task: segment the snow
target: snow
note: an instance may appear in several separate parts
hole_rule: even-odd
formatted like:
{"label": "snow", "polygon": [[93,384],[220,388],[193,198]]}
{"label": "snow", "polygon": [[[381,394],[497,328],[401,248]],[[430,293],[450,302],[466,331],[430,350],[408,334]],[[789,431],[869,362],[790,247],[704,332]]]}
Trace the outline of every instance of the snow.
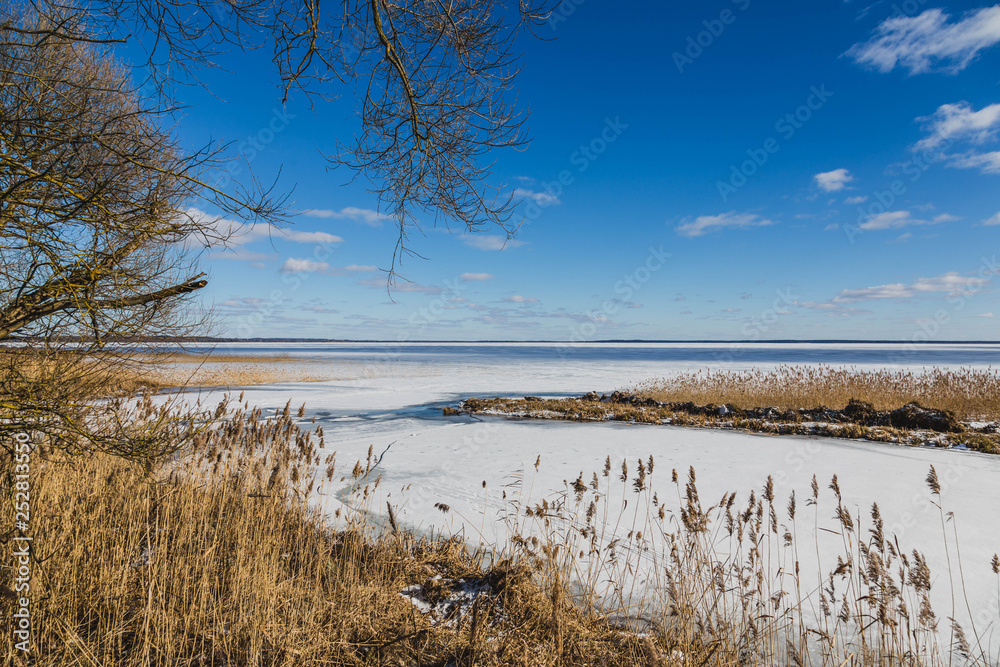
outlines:
{"label": "snow", "polygon": [[[472,396],[561,396],[613,391],[651,378],[706,368],[769,368],[785,363],[824,363],[874,369],[903,367],[902,357],[913,367],[990,367],[1000,361],[998,346],[965,344],[920,346],[908,357],[894,345],[744,345],[733,360],[731,344],[592,345],[569,347],[558,344],[307,344],[220,345],[218,352],[260,354],[270,351],[323,360],[336,380],[230,389],[234,398],[243,389],[246,403],[273,411],[306,403],[304,425],[315,416],[343,468],[364,459],[370,446],[383,457],[375,472],[383,478],[373,509],[384,511],[387,500],[395,506],[397,519],[410,527],[463,534],[469,542],[504,542],[508,536],[506,525],[497,519],[514,482],[534,503],[562,491],[582,472],[586,481],[610,455],[615,475],[626,458],[633,474],[638,460],[654,456],[657,468],[650,483],[661,499],[678,498],[669,473],[674,468],[683,477],[690,466],[696,469],[700,495],[707,506],[728,491],[738,492],[737,507],[772,475],[779,508],[793,490],[800,501],[799,542],[808,546],[824,540],[813,533],[812,514],[803,505],[814,473],[820,484],[820,528],[838,529],[832,519],[836,501],[827,486],[836,473],[848,509],[867,518],[873,502],[879,504],[888,534],[893,532],[906,552],[915,547],[926,553],[933,577],[932,601],[941,620],[952,614],[940,514],[924,480],[932,464],[941,479],[944,510],[955,514],[946,531],[957,531],[970,608],[979,628],[1000,623],[996,594],[997,579],[988,562],[1000,548],[1000,457],[970,452],[803,436],[776,436],[678,427],[441,416],[441,408]],[[315,500],[331,512],[339,505],[334,488]],[[209,404],[221,391],[191,393]],[[434,508],[437,502],[449,505],[448,514]],[[835,555],[825,554],[823,566],[829,568]],[[960,621],[969,615],[959,609],[955,615]],[[957,575],[957,552],[950,553]]]}
{"label": "snow", "polygon": [[[400,595],[409,600],[421,614],[429,615],[434,622],[440,622],[446,625],[452,625],[460,618],[470,614],[477,599],[482,595],[490,596],[492,589],[487,581],[475,579],[469,580],[463,578],[456,581],[446,579],[438,573],[423,584],[416,584],[401,590]],[[445,585],[448,593],[439,597],[429,593],[434,583]]]}

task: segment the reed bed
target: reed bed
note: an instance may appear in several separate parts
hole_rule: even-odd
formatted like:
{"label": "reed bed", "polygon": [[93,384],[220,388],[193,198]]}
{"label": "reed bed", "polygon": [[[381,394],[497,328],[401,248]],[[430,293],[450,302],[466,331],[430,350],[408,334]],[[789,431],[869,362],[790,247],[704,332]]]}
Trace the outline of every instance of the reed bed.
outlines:
{"label": "reed bed", "polygon": [[934,368],[919,370],[859,370],[853,367],[807,366],[784,365],[771,370],[758,369],[742,371],[706,370],[646,381],[633,389],[634,393],[663,402],[692,401],[697,404],[727,404],[746,409],[771,406],[781,409],[809,409],[823,406],[841,410],[853,399],[872,404],[876,409],[891,410],[914,401],[926,407],[952,411],[960,420],[1000,420],[1000,371],[973,369],[946,370]]}
{"label": "reed bed", "polygon": [[[148,471],[102,453],[68,458],[41,447],[34,452],[31,469],[32,603],[32,662],[15,648],[12,633],[4,632],[0,644],[4,664],[70,666],[283,665],[540,664],[538,651],[553,665],[549,626],[555,618],[572,637],[559,651],[568,660],[598,659],[609,665],[645,664],[642,641],[564,604],[553,611],[553,601],[528,566],[474,549],[451,537],[417,538],[391,523],[379,531],[368,521],[379,479],[372,479],[372,457],[339,470],[335,453],[326,449],[321,428],[311,432],[291,408],[271,419],[244,407],[195,439],[191,447]],[[446,595],[451,582],[464,578],[488,582],[491,595],[475,606],[470,618],[436,620],[420,615],[400,591],[419,585],[430,595]],[[13,543],[7,533],[0,548],[0,614],[7,619],[14,609]],[[349,502],[331,516],[323,516],[307,501],[333,486],[351,485]],[[0,510],[0,525],[13,526],[13,505],[5,502]],[[13,491],[7,477],[4,493]]]}
{"label": "reed bed", "polygon": [[66,352],[45,355],[32,350],[0,349],[0,366],[5,382],[30,383],[68,383],[80,387],[83,398],[132,395],[138,392],[184,387],[236,387],[287,382],[311,382],[332,379],[331,369],[318,361],[282,355],[275,356],[207,355],[172,353],[140,354],[127,351],[98,358]]}
{"label": "reed bed", "polygon": [[[975,563],[949,562],[949,572],[932,572],[922,551],[904,546],[886,530],[878,504],[859,510],[841,492],[837,475],[824,484],[813,475],[809,497],[777,498],[771,476],[744,500],[726,492],[711,506],[700,499],[694,470],[669,472],[677,503],[666,501],[653,492],[655,463],[652,458],[621,462],[620,467],[607,458],[603,471],[582,474],[554,499],[523,505],[515,498],[511,504],[521,511],[507,516],[515,528],[513,542],[538,565],[548,582],[576,582],[575,599],[580,607],[615,617],[631,630],[651,638],[660,661],[648,664],[844,666],[869,665],[1000,665],[1000,644],[988,642],[1000,620],[1000,558]],[[960,554],[937,472],[931,466],[926,481],[933,521],[941,520],[943,546]],[[975,568],[996,576],[996,597],[985,609],[969,607],[963,575]],[[951,608],[935,611],[931,599],[932,580],[950,589]],[[816,538],[799,539],[810,527]]]}
{"label": "reed bed", "polygon": [[[935,615],[928,593],[931,574],[921,553],[903,548],[883,529],[877,506],[861,516],[840,493],[836,478],[822,485],[814,478],[811,498],[778,500],[770,478],[746,500],[727,493],[715,504],[701,503],[694,473],[669,472],[676,497],[669,503],[652,490],[662,470],[652,459],[612,464],[577,479],[555,496],[532,500],[524,480],[512,487],[501,510],[511,536],[509,543],[474,548],[448,535],[416,537],[397,524],[391,505],[386,523],[372,521],[380,482],[372,457],[340,466],[321,432],[290,406],[272,417],[239,405],[212,429],[197,434],[189,448],[147,470],[102,453],[68,458],[39,446],[32,455],[33,664],[72,667],[311,665],[892,665],[997,664],[978,641],[984,628],[949,623],[955,609]],[[798,541],[805,522],[825,526],[833,513],[836,550],[824,550],[824,572],[799,573],[798,554],[820,546]],[[421,613],[403,592],[415,590],[432,603],[446,601],[462,583],[474,582],[479,592],[468,606],[437,616]],[[12,545],[7,534],[0,550],[0,615],[12,612]],[[350,495],[331,515],[322,516],[309,499],[347,486]],[[0,644],[5,664],[27,664],[6,632]],[[927,490],[945,518],[946,506],[932,468]],[[5,527],[13,523],[13,507],[5,502],[0,517]],[[823,580],[822,590],[809,588],[809,576]],[[1000,560],[974,565],[1000,570]],[[653,573],[650,581],[638,582],[639,571]]]}
{"label": "reed bed", "polygon": [[284,362],[242,362],[236,359],[221,362],[211,358],[203,364],[196,364],[188,362],[160,362],[142,371],[141,379],[153,387],[159,388],[190,387],[241,387],[257,385],[294,382],[313,382],[332,379],[332,374],[321,368],[314,362],[306,362],[295,364]]}

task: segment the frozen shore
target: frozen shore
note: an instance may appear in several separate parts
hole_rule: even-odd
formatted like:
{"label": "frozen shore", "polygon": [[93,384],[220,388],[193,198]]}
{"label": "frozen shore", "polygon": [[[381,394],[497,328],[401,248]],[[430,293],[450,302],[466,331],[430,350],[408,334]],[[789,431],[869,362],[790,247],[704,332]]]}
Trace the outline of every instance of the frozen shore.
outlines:
{"label": "frozen shore", "polygon": [[[511,346],[470,346],[444,354],[418,345],[373,351],[373,346],[331,345],[302,352],[329,365],[335,381],[228,388],[234,398],[243,390],[245,403],[271,412],[305,404],[304,425],[316,418],[343,471],[365,457],[370,446],[380,461],[375,471],[383,479],[373,508],[383,512],[387,501],[397,507],[397,518],[410,527],[458,532],[471,542],[504,543],[509,536],[499,514],[515,490],[532,502],[555,497],[582,472],[585,480],[602,469],[608,456],[617,470],[623,460],[634,470],[638,460],[654,456],[657,468],[649,483],[670,512],[677,512],[679,501],[669,471],[697,470],[699,492],[706,505],[728,492],[737,492],[737,507],[772,476],[778,504],[794,492],[800,500],[809,497],[812,475],[818,476],[821,494],[818,534],[810,519],[797,524],[799,538],[805,545],[819,544],[823,568],[834,565],[833,547],[822,530],[832,528],[835,502],[827,484],[837,474],[845,505],[854,513],[867,516],[873,503],[879,504],[887,533],[894,533],[905,550],[916,548],[926,553],[933,577],[932,599],[940,618],[952,615],[947,564],[949,554],[957,574],[957,553],[944,548],[939,511],[924,480],[933,464],[941,480],[944,510],[955,514],[946,531],[957,531],[969,602],[977,627],[1000,624],[991,556],[1000,549],[1000,456],[815,437],[781,436],[610,423],[523,422],[499,418],[441,418],[441,408],[473,395],[519,395],[566,396],[597,388],[610,391],[645,379],[700,367],[748,367],[746,362],[713,363],[696,354],[686,360],[670,347],[659,361],[655,350],[616,345],[561,354],[559,348],[534,348],[507,353]],[[992,346],[941,346],[929,352],[938,366],[990,366],[998,355]],[[854,351],[858,367],[885,368],[893,351],[867,345]],[[788,363],[777,348],[769,359],[758,350],[747,356],[757,365]],[[849,360],[851,348],[843,346],[825,350],[827,360]],[[210,403],[227,391],[217,389],[186,395]],[[334,491],[316,501],[331,512],[340,505]],[[803,557],[803,567],[817,571],[814,555]],[[817,363],[823,363],[824,348],[811,348]],[[451,510],[443,514],[435,505],[446,504]],[[284,347],[279,350],[296,355],[300,350]],[[958,608],[956,619],[969,616]]]}

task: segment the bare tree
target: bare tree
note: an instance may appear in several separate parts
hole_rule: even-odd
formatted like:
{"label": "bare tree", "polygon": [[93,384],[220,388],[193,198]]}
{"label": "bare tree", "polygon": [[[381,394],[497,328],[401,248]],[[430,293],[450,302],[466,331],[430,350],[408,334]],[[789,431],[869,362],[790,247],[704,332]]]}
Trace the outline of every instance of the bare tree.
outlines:
{"label": "bare tree", "polygon": [[[0,32],[4,39],[0,51],[0,339],[16,338],[17,345],[6,345],[0,358],[0,431],[17,431],[29,423],[69,449],[92,446],[131,456],[146,456],[152,443],[113,435],[112,422],[126,428],[121,416],[124,403],[101,403],[103,414],[92,401],[137,358],[132,349],[135,339],[162,336],[181,337],[201,329],[201,317],[192,317],[187,298],[207,282],[194,266],[198,251],[203,245],[226,242],[226,231],[185,212],[193,197],[214,194],[203,185],[199,175],[218,155],[211,148],[193,155],[182,153],[159,113],[144,106],[131,83],[130,73],[110,59],[107,47],[65,38],[41,29],[48,21],[31,22],[22,16],[17,31]],[[248,218],[274,222],[280,220],[280,204],[263,192],[256,200],[217,193],[217,205]]]}
{"label": "bare tree", "polygon": [[[228,156],[224,146],[210,146],[194,154],[183,152],[173,134],[173,85],[192,82],[224,49],[272,46],[281,97],[296,93],[315,101],[355,87],[360,130],[351,141],[332,139],[331,161],[368,180],[383,206],[399,223],[390,281],[419,214],[430,215],[472,231],[491,225],[513,235],[514,201],[501,184],[491,184],[491,151],[525,145],[524,115],[518,112],[510,88],[519,66],[513,50],[517,34],[545,16],[546,8],[528,0],[512,7],[498,0],[430,0],[426,1],[344,0],[334,9],[315,0],[29,0],[0,7],[0,339],[17,339],[0,358],[0,432],[17,430],[29,423],[65,448],[99,448],[142,459],[180,442],[149,404],[123,417],[135,403],[93,400],[137,358],[129,346],[137,339],[193,333],[204,323],[188,309],[190,297],[207,283],[196,262],[198,248],[225,241],[229,230],[185,213],[193,203],[206,198],[215,208],[240,220],[278,224],[283,218],[283,200],[254,180],[225,191],[207,184],[201,176]],[[117,47],[146,48],[146,61],[130,70],[114,63]],[[170,422],[189,429],[190,418]],[[137,73],[151,85],[137,88]]]}
{"label": "bare tree", "polygon": [[[331,137],[330,161],[366,179],[382,205],[399,224],[390,280],[420,214],[473,232],[484,227],[497,228],[509,237],[516,231],[515,200],[503,183],[491,183],[492,150],[525,146],[525,114],[519,111],[510,86],[520,69],[514,41],[524,28],[529,31],[551,11],[545,0],[519,0],[513,6],[501,0],[342,0],[339,4],[314,0],[150,0],[33,0],[34,8],[51,18],[48,29],[29,33],[114,44],[130,40],[145,49],[146,59],[140,69],[160,94],[169,98],[172,82],[191,82],[224,50],[272,47],[283,97],[298,92],[312,99],[332,97],[353,86],[360,124],[358,133],[350,140]],[[11,27],[0,23],[0,34]]]}

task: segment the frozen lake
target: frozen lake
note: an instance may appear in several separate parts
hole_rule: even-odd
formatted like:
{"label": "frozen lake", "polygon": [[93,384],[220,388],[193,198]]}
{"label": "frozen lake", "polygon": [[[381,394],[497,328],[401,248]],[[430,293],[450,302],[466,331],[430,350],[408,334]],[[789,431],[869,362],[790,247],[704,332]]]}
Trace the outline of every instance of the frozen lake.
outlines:
{"label": "frozen lake", "polygon": [[[800,501],[809,496],[812,474],[818,476],[821,492],[820,527],[836,528],[832,519],[835,502],[826,485],[837,473],[847,508],[866,517],[873,502],[880,506],[887,532],[895,533],[902,548],[925,550],[935,580],[932,595],[939,618],[951,613],[940,516],[924,480],[932,464],[941,476],[945,511],[954,511],[970,605],[980,627],[999,624],[995,578],[988,561],[1000,548],[1000,456],[824,438],[771,436],[664,426],[524,421],[441,416],[441,408],[471,396],[516,395],[579,395],[589,391],[607,392],[653,378],[708,368],[768,368],[783,364],[823,364],[861,368],[1000,367],[1000,346],[981,344],[922,345],[909,349],[890,344],[592,344],[397,344],[393,343],[263,344],[218,345],[217,353],[258,355],[271,353],[322,361],[331,381],[246,387],[244,400],[267,411],[306,404],[306,419],[323,425],[328,448],[336,450],[341,473],[364,458],[370,446],[382,457],[376,472],[382,476],[381,495],[372,507],[384,511],[386,499],[398,508],[399,519],[411,527],[463,531],[469,541],[505,539],[505,525],[497,519],[504,491],[517,479],[533,501],[554,497],[582,472],[586,481],[610,457],[616,474],[625,458],[634,473],[637,461],[654,455],[657,468],[651,484],[661,499],[679,502],[669,472],[696,468],[701,496],[707,506],[727,491],[736,491],[738,507],[772,475],[780,507],[793,489]],[[816,539],[811,514],[797,529],[808,546]],[[330,510],[339,505],[333,488],[321,501]],[[226,390],[199,391],[198,395],[209,402]],[[437,502],[453,508],[447,515],[433,508]],[[245,388],[230,388],[235,396]]]}

